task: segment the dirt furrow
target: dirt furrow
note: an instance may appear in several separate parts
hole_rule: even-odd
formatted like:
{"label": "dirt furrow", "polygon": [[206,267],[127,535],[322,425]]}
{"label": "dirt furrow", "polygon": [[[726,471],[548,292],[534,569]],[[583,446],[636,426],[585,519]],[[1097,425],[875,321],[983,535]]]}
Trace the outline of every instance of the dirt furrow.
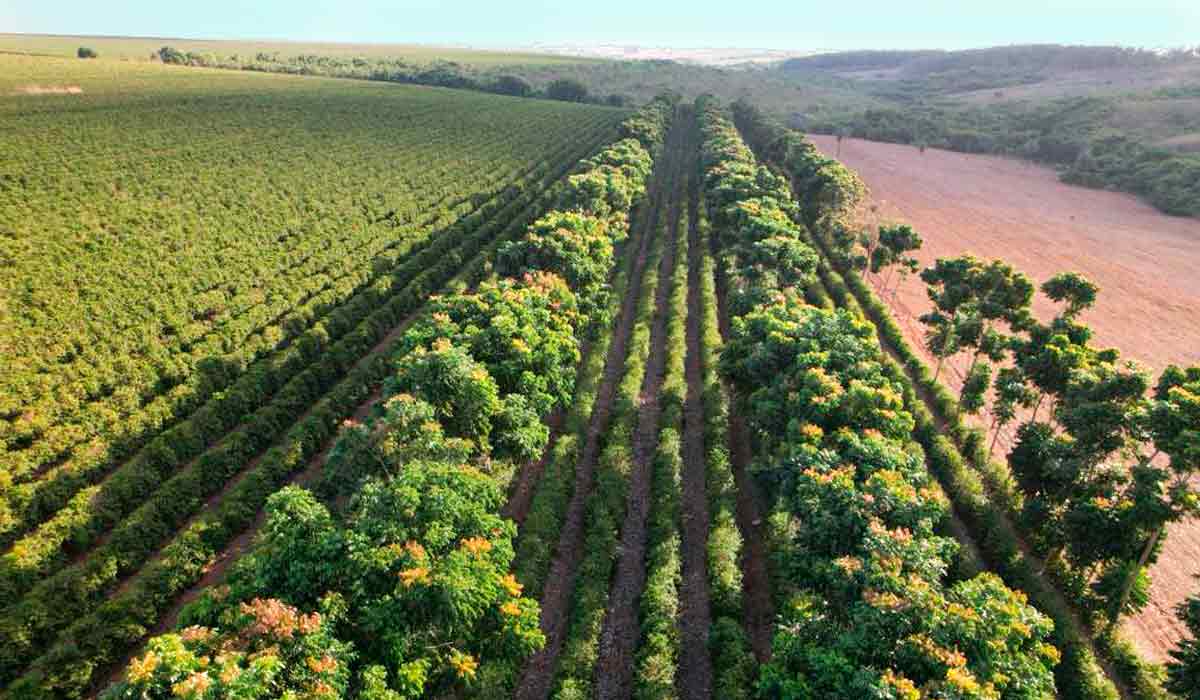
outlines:
{"label": "dirt furrow", "polygon": [[638,249],[629,276],[629,286],[621,305],[588,425],[585,441],[576,466],[575,481],[553,561],[547,576],[541,599],[540,627],[546,638],[546,645],[531,657],[524,669],[514,697],[518,700],[542,700],[548,696],[558,655],[562,649],[568,627],[568,614],[577,571],[583,556],[584,519],[588,497],[592,491],[601,439],[608,427],[615,390],[620,380],[649,249],[649,244],[662,202],[663,174],[667,165],[663,161],[654,173],[648,197],[638,213],[638,219],[631,233],[638,237]]}
{"label": "dirt furrow", "polygon": [[[529,513],[536,487],[553,452],[565,418],[563,410],[555,411],[546,422],[550,432],[549,439],[540,458],[534,462],[524,464],[514,479],[507,502],[502,511],[502,516],[512,520],[520,527]],[[585,346],[581,352],[581,358],[586,358],[588,350]],[[583,370],[584,363],[581,359],[579,371]],[[576,384],[578,386],[578,372]]]}
{"label": "dirt furrow", "polygon": [[[752,460],[750,440],[744,419],[734,400],[730,407],[728,435],[730,456],[737,492],[735,517],[743,539],[742,558],[743,582],[743,624],[757,660],[764,664],[770,658],[774,609],[767,560],[767,547],[764,539],[761,497],[749,471]],[[719,328],[723,339],[728,339],[730,332],[730,322],[727,304],[726,282],[723,270],[717,269],[718,314]],[[736,395],[727,384],[726,389],[731,397]]]}
{"label": "dirt furrow", "polygon": [[650,337],[650,353],[639,394],[637,424],[632,443],[633,463],[629,479],[625,520],[622,524],[617,566],[599,642],[599,651],[595,674],[596,697],[600,700],[616,700],[630,697],[635,654],[640,634],[638,604],[645,586],[646,572],[647,523],[651,504],[652,466],[657,446],[661,407],[659,396],[664,374],[666,354],[667,315],[672,289],[672,275],[675,265],[675,248],[674,239],[681,214],[681,202],[678,193],[682,154],[688,144],[680,137],[688,130],[682,125],[676,125],[667,146],[672,152],[667,158],[669,173],[666,193],[669,198],[667,229],[670,239],[665,242],[658,273],[659,282],[655,291],[654,314]]}
{"label": "dirt furrow", "polygon": [[[688,281],[685,374],[687,385],[684,413],[681,525],[682,576],[680,591],[680,626],[681,647],[677,683],[682,698],[699,699],[712,697],[712,672],[711,655],[707,653],[711,617],[707,553],[710,516],[708,508],[706,450],[704,436],[706,421],[704,407],[700,329],[701,317],[700,280],[702,251],[698,228],[698,182],[693,177],[688,195]],[[696,164],[689,158],[688,167]]]}

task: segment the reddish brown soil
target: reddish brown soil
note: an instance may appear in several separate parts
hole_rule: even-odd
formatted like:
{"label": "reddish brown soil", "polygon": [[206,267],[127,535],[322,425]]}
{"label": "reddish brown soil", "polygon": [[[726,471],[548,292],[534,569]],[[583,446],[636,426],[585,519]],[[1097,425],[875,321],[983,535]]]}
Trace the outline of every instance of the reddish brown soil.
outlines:
{"label": "reddish brown soil", "polygon": [[629,274],[629,284],[622,303],[589,420],[586,437],[576,465],[575,481],[553,560],[541,597],[540,627],[546,638],[546,645],[531,657],[524,668],[514,696],[517,700],[544,700],[549,694],[557,658],[564,644],[569,621],[569,609],[577,571],[583,555],[584,520],[587,500],[592,491],[601,437],[607,430],[616,386],[620,380],[647,257],[649,240],[661,201],[662,173],[657,171],[651,184],[651,197],[642,207],[632,233],[639,237],[637,254]]}
{"label": "reddish brown soil", "polygon": [[[672,153],[668,164],[670,175],[665,193],[671,197],[667,219],[667,235],[659,266],[650,339],[650,351],[639,394],[637,424],[632,439],[633,462],[628,480],[626,514],[621,528],[615,574],[599,641],[599,651],[595,671],[595,697],[599,700],[622,700],[630,697],[635,655],[640,634],[638,604],[645,587],[646,575],[647,524],[652,501],[653,464],[657,448],[661,408],[659,396],[665,371],[667,319],[673,287],[673,272],[675,264],[675,242],[681,207],[678,184],[681,163],[676,153]],[[668,143],[667,148],[678,149],[682,144]],[[679,124],[673,131],[680,132],[686,128]]]}
{"label": "reddish brown soil", "polygon": [[[1200,363],[1200,277],[1200,220],[1165,216],[1133,196],[1072,186],[1059,182],[1053,169],[1001,157],[969,155],[929,149],[923,154],[913,147],[848,139],[842,142],[840,159],[860,174],[869,186],[881,220],[909,223],[923,235],[926,244],[917,256],[923,265],[939,257],[971,253],[984,258],[1004,258],[1040,283],[1058,271],[1077,270],[1101,285],[1099,304],[1082,317],[1095,330],[1097,345],[1119,347],[1124,355],[1157,371],[1168,364]],[[1146,658],[1161,661],[1184,631],[1174,616],[1174,606],[1199,588],[1193,576],[1200,568],[1200,522],[1190,521],[1173,525],[1158,563],[1152,569],[1152,604],[1125,624],[1125,629]],[[921,331],[916,318],[930,307],[921,282],[913,277],[898,285],[897,295],[887,298],[898,321],[915,347],[920,347]],[[1057,312],[1054,303],[1038,294],[1033,311],[1044,320]],[[966,361],[942,372],[953,388],[959,387]],[[830,156],[838,152],[834,137],[812,136],[813,141]]]}
{"label": "reddish brown soil", "polygon": [[[841,151],[841,160],[859,172],[870,188],[883,220],[910,223],[926,238],[918,257],[925,264],[938,257],[970,252],[985,258],[1003,257],[1040,283],[1058,271],[1077,270],[1101,285],[1098,305],[1082,317],[1095,329],[1097,344],[1119,347],[1125,355],[1154,368],[1200,361],[1200,273],[1200,220],[1166,216],[1130,195],[1077,187],[1061,183],[1052,169],[1016,160],[927,149],[923,155],[914,147],[845,139]],[[921,282],[914,276],[901,285],[897,309],[920,315],[929,306]],[[1033,310],[1043,319],[1057,312],[1054,303],[1039,294]],[[831,156],[837,149],[832,137],[812,136],[813,141]]]}
{"label": "reddish brown soil", "polygon": [[735,519],[743,538],[742,560],[743,578],[743,622],[755,656],[760,664],[769,661],[774,617],[774,605],[771,595],[771,585],[767,564],[767,553],[764,539],[763,522],[757,489],[749,472],[751,452],[744,418],[734,409],[729,416],[730,455],[737,489],[737,495]]}
{"label": "reddish brown soil", "polygon": [[687,304],[685,373],[687,390],[684,406],[683,461],[681,480],[681,542],[680,627],[681,649],[677,681],[681,697],[701,700],[712,696],[712,657],[707,653],[711,615],[708,569],[708,536],[710,519],[708,506],[705,425],[701,347],[700,282],[702,249],[697,223],[698,213],[698,185],[693,177],[689,201],[688,291]]}

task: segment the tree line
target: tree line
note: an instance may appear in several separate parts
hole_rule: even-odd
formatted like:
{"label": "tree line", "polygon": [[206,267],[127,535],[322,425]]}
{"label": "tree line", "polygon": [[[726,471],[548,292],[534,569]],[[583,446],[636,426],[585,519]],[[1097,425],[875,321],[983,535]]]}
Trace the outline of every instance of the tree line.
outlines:
{"label": "tree line", "polygon": [[330,56],[310,54],[282,57],[277,53],[258,52],[252,58],[238,55],[223,56],[181,50],[164,45],[151,57],[166,64],[246,70],[265,72],[352,78],[480,91],[503,95],[622,107],[630,106],[631,98],[620,94],[594,95],[582,81],[568,78],[554,79],[539,89],[520,76],[506,74],[490,77],[455,61],[435,61],[429,64],[416,64],[397,59]]}
{"label": "tree line", "polygon": [[[1168,524],[1196,514],[1200,501],[1192,483],[1200,463],[1200,367],[1167,367],[1155,380],[1146,369],[1122,358],[1118,349],[1095,347],[1092,331],[1079,317],[1099,300],[1099,287],[1078,272],[1060,272],[1038,285],[1008,262],[965,255],[938,259],[919,273],[933,309],[920,317],[926,349],[937,361],[932,378],[935,383],[948,359],[969,357],[963,384],[953,404],[961,416],[990,412],[988,457],[994,452],[1000,434],[1025,411],[1005,463],[1021,493],[1017,511],[1035,549],[1055,568],[1066,572],[1066,583],[1083,611],[1102,616],[1110,630],[1148,604],[1148,570],[1161,552]],[[912,274],[919,266],[909,253],[921,246],[921,236],[903,224],[861,229],[849,214],[836,221],[816,222],[810,211],[809,220],[822,226],[838,266],[880,275],[880,291],[886,295],[893,273]],[[744,126],[756,135],[804,190],[803,154],[811,152],[796,139],[781,133],[743,104]],[[1197,692],[1200,656],[1191,638],[1180,645],[1168,666],[1168,689],[1188,698]],[[1060,305],[1058,313],[1047,322],[1033,316],[1030,305],[1037,290]],[[1200,631],[1199,598],[1191,598],[1177,612],[1194,634]],[[858,184],[847,175],[844,202],[861,197]]]}
{"label": "tree line", "polygon": [[[721,370],[736,386],[738,403],[755,437],[756,471],[770,499],[775,593],[780,602],[771,660],[761,668],[756,688],[761,697],[918,697],[924,692],[945,692],[957,697],[1045,698],[1053,696],[1058,651],[1047,641],[1053,624],[992,573],[952,582],[946,575],[959,545],[936,532],[948,510],[913,439],[914,419],[904,406],[903,392],[887,372],[871,325],[845,310],[829,310],[808,305],[801,291],[812,282],[818,260],[786,179],[761,165],[713,100],[701,102],[706,192],[714,221],[722,231],[721,247],[731,289],[732,333],[720,357]],[[838,218],[852,204],[859,186],[852,173],[827,160],[813,160],[803,193],[822,204],[820,217]]]}

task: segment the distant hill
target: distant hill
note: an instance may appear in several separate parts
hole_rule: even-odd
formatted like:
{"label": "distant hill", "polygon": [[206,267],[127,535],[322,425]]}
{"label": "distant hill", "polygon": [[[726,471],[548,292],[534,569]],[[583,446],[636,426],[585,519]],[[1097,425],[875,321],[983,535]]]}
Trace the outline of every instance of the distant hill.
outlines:
{"label": "distant hill", "polygon": [[[797,58],[780,63],[777,70],[797,85],[824,85],[831,98],[812,104],[796,103],[789,115],[794,126],[811,131],[843,134],[876,140],[1018,156],[1057,165],[1071,182],[1138,193],[1165,212],[1200,215],[1200,121],[1200,51],[1189,49],[1163,51],[1111,46],[1025,45],[958,51],[856,51]],[[854,100],[835,97],[852,93]]]}
{"label": "distant hill", "polygon": [[860,71],[900,69],[900,75],[906,78],[923,78],[932,74],[958,70],[990,70],[1013,73],[1036,73],[1048,76],[1064,71],[1091,70],[1136,67],[1145,69],[1198,59],[1196,50],[1155,51],[1141,48],[1110,46],[1075,46],[1052,44],[1006,46],[955,51],[939,50],[900,51],[896,50],[872,50],[829,53],[790,59],[781,64],[785,70],[824,70],[856,72]]}

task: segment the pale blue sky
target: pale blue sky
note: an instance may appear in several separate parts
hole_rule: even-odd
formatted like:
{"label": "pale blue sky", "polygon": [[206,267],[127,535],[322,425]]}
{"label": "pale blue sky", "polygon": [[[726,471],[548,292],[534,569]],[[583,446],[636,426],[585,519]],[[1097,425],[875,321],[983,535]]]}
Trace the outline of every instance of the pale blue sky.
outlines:
{"label": "pale blue sky", "polygon": [[801,50],[867,48],[963,48],[1018,43],[1116,44],[1153,47],[1192,45],[1200,41],[1200,0],[1006,0],[1002,2],[915,0],[806,1],[605,0],[584,2],[536,0],[437,1],[337,0],[201,0],[194,2],[171,0],[0,0],[0,31],[75,34],[108,34],[202,38],[243,38],[516,46],[537,43],[622,43],[652,46],[777,48]]}

